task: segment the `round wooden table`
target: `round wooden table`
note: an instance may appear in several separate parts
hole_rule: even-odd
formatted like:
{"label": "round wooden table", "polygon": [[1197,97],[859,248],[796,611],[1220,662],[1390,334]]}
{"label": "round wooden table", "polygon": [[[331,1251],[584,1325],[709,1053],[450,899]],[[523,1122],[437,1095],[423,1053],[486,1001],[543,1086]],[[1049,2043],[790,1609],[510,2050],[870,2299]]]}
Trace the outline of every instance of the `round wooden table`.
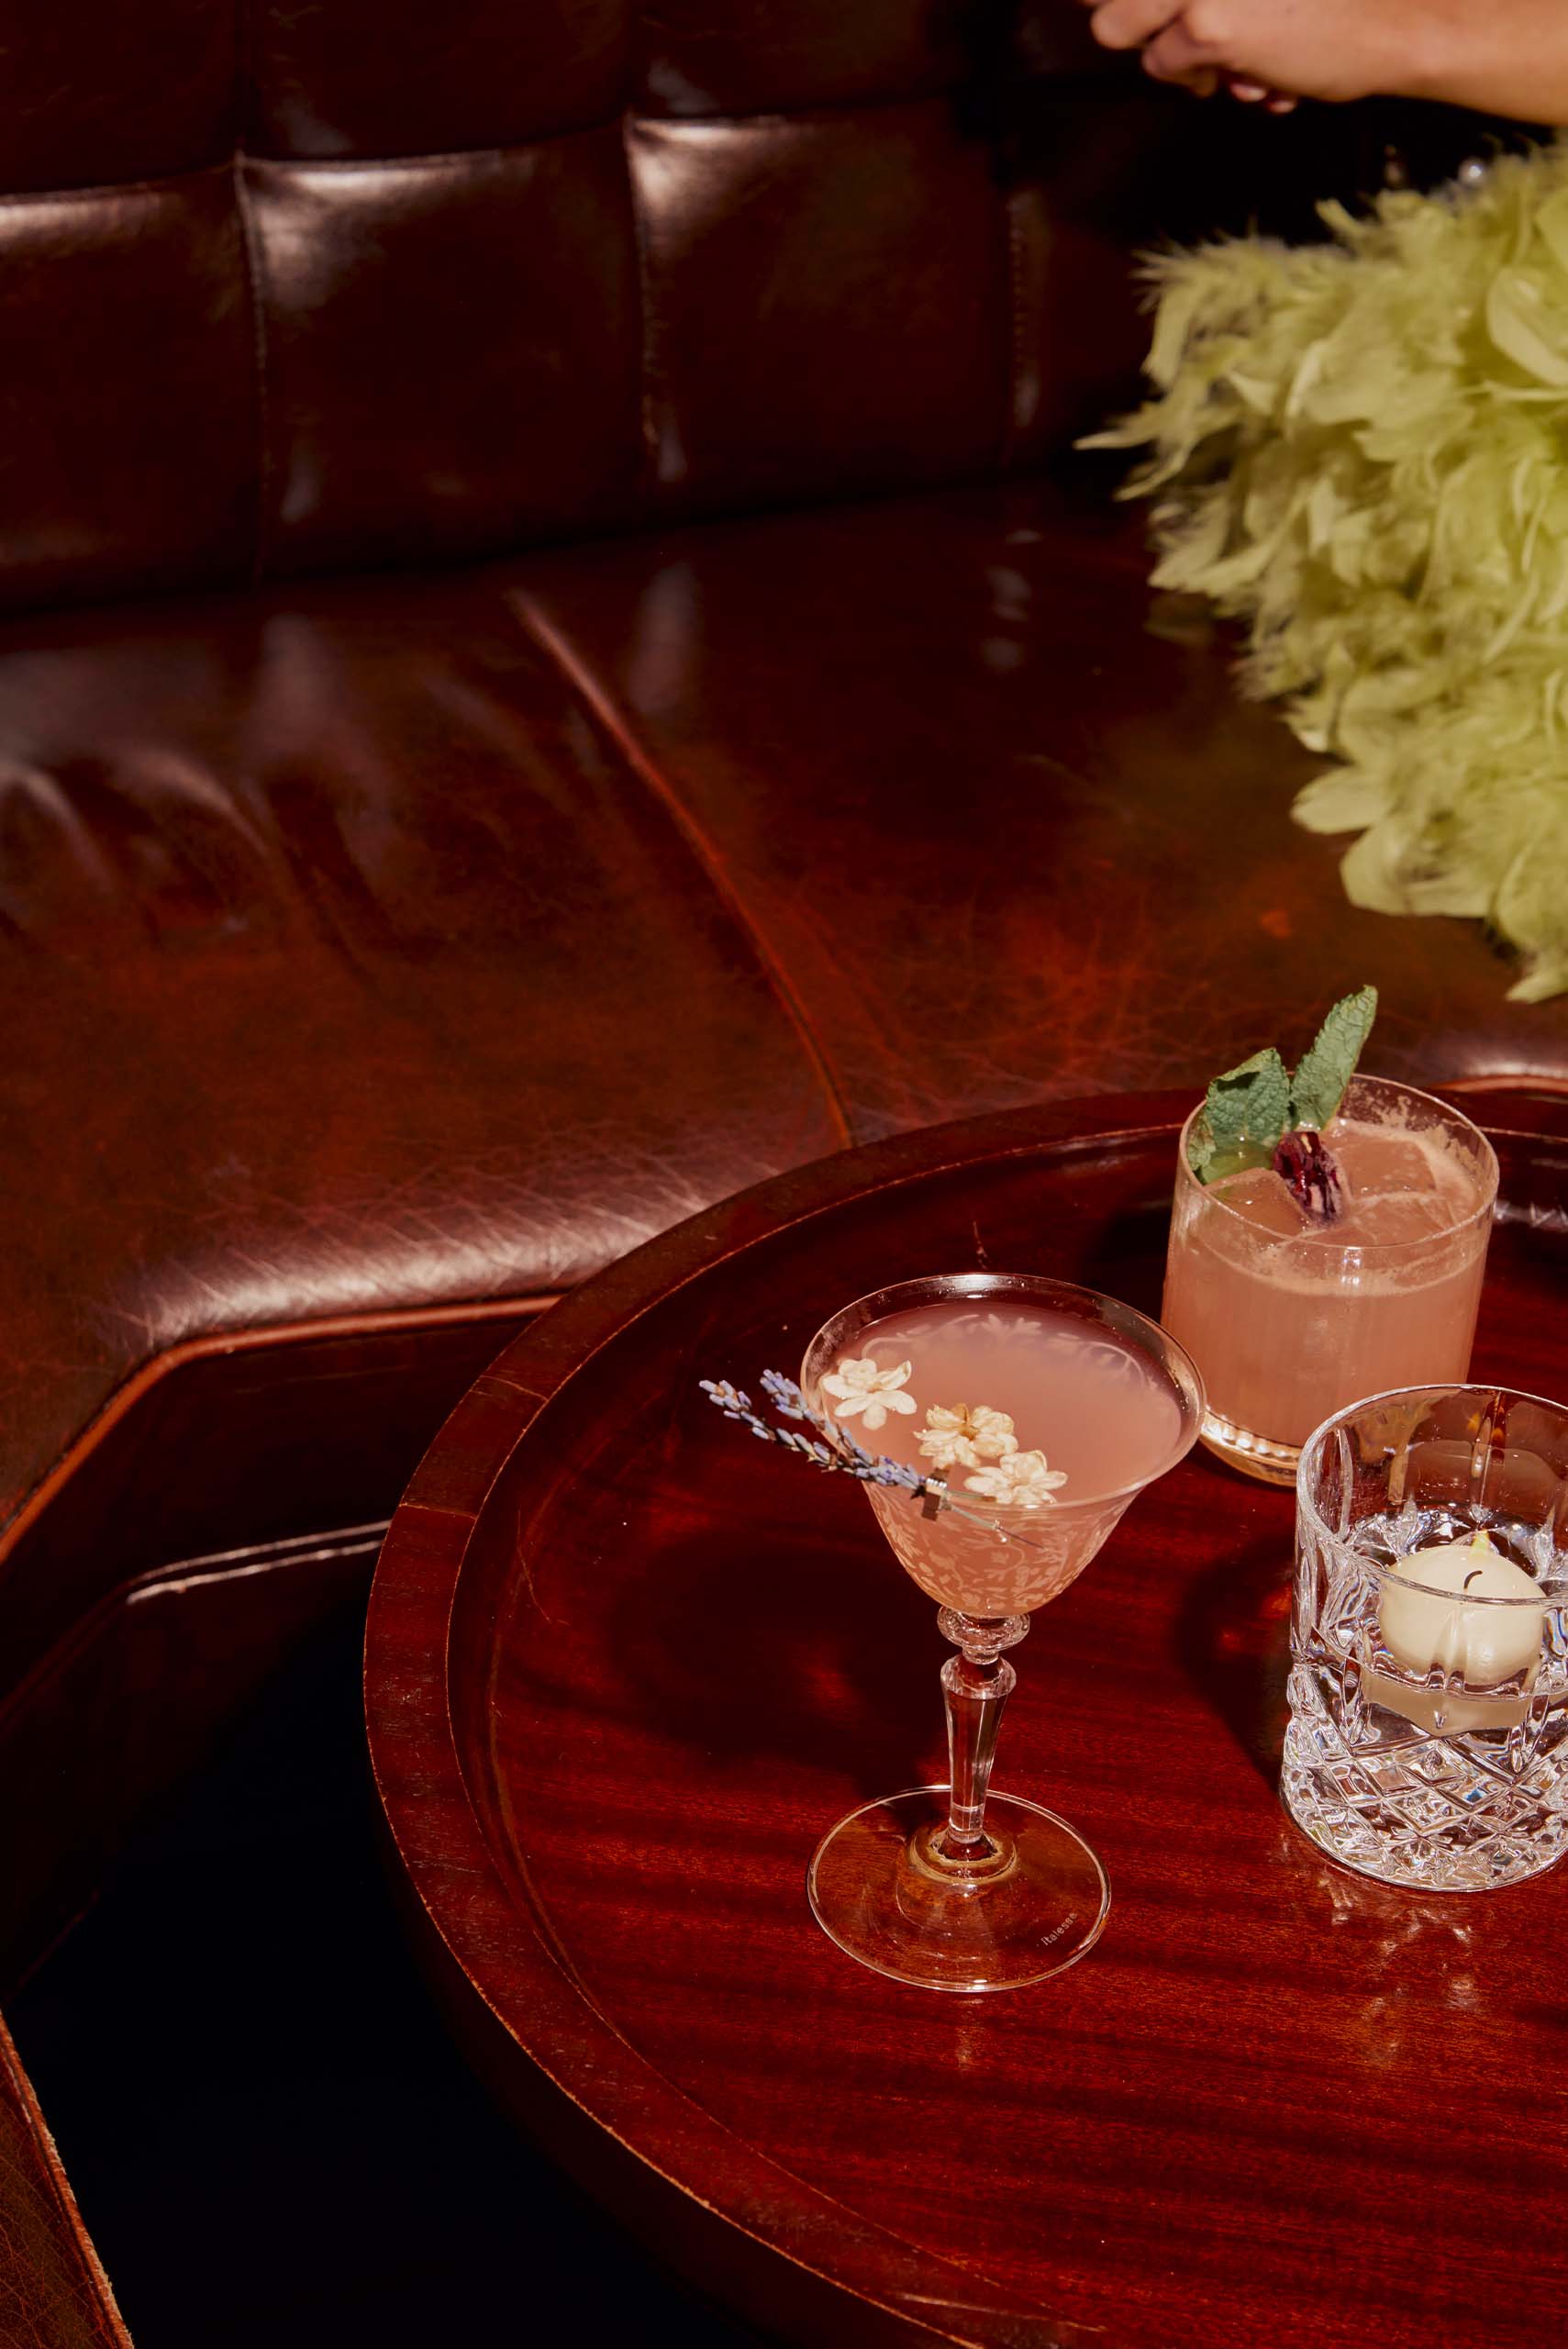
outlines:
{"label": "round wooden table", "polygon": [[[1460,2349],[1554,2338],[1568,2295],[1568,2235],[1556,2207],[1568,2164],[1567,1874],[1483,1897],[1403,1896],[1335,1870],[1284,1819],[1276,1794],[1293,1519],[1290,1496],[1240,1480],[1200,1451],[1138,1502],[1088,1574],[1035,1620],[1003,1733],[996,1784],[1040,1798],[1080,1827],[1108,1865],[1114,1903],[1100,1946],[1073,1971],[1033,1990],[964,1998],[904,1988],[844,1958],[808,1915],[803,1873],[819,1833],[856,1800],[944,1775],[935,1610],[893,1563],[861,1493],[750,1439],[709,1407],[696,1381],[795,1368],[804,1339],[844,1299],[906,1274],[980,1266],[1063,1275],[1156,1309],[1180,1101],[1164,1097],[1073,1104],[905,1137],[819,1163],[723,1204],[629,1257],[553,1309],[477,1383],[430,1451],[390,1531],[370,1608],[366,1690],[373,1755],[414,1928],[451,2022],[484,2077],[608,2206],[714,2298],[774,2338],[801,2344],[939,2342],[1011,2349]],[[1504,1176],[1474,1375],[1568,1395],[1568,1139],[1507,1131],[1536,1116],[1501,1096],[1488,1109]]]}

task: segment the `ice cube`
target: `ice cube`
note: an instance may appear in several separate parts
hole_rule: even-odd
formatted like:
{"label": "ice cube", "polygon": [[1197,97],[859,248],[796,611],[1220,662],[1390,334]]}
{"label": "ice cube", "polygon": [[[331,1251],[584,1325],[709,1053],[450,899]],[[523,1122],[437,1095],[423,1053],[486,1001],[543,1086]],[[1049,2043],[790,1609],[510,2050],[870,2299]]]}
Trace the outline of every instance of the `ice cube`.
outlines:
{"label": "ice cube", "polygon": [[1213,1193],[1262,1232],[1283,1239],[1296,1238],[1311,1227],[1310,1219],[1301,1209],[1285,1182],[1270,1168],[1255,1168],[1227,1177],[1210,1186]]}
{"label": "ice cube", "polygon": [[1415,1136],[1392,1128],[1348,1127],[1331,1130],[1326,1139],[1352,1195],[1395,1193],[1432,1194],[1440,1187],[1430,1149]]}
{"label": "ice cube", "polygon": [[1434,1188],[1427,1195],[1400,1190],[1354,1197],[1349,1211],[1329,1229],[1336,1243],[1352,1247],[1399,1245],[1437,1235],[1450,1229],[1455,1219],[1451,1205]]}

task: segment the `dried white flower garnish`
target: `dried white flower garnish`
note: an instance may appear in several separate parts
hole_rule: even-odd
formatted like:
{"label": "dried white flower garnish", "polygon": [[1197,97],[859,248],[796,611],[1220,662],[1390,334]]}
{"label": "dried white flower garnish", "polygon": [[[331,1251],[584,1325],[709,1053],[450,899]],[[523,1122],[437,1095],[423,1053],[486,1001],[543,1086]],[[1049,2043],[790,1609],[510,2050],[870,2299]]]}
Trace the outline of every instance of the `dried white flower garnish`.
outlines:
{"label": "dried white flower garnish", "polygon": [[862,1414],[864,1427],[871,1431],[882,1427],[890,1410],[900,1415],[912,1414],[917,1408],[914,1397],[899,1391],[911,1375],[912,1364],[908,1359],[891,1370],[881,1370],[873,1359],[845,1357],[821,1381],[822,1391],[835,1397],[834,1417],[842,1421]]}
{"label": "dried white flower garnish", "polygon": [[1054,1491],[1068,1480],[1065,1472],[1050,1470],[1044,1453],[1037,1451],[1015,1452],[994,1465],[964,1478],[965,1489],[979,1493],[997,1505],[1034,1507],[1054,1504]]}
{"label": "dried white flower garnish", "polygon": [[938,1406],[927,1408],[925,1428],[917,1438],[918,1448],[937,1467],[945,1470],[957,1464],[978,1469],[988,1460],[998,1460],[1018,1451],[1013,1418],[984,1405],[973,1408],[962,1405],[954,1408]]}

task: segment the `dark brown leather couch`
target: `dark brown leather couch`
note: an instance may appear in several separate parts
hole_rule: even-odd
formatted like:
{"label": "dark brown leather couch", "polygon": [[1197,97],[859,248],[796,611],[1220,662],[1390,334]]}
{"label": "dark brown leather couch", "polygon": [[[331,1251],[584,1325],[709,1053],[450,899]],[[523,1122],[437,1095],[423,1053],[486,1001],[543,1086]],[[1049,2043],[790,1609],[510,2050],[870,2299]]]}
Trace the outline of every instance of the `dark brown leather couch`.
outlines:
{"label": "dark brown leather couch", "polygon": [[1139,239],[1263,211],[1299,226],[1310,195],[1376,179],[1385,128],[1359,116],[1260,123],[1157,93],[1091,50],[1075,0],[145,0],[137,9],[9,0],[0,221],[0,904],[11,1045],[5,1061],[0,1768],[13,1786],[47,1772],[50,1802],[6,1810],[0,1971],[14,1971],[73,1909],[129,1820],[335,1598],[362,1587],[380,1524],[445,1408],[528,1314],[656,1229],[774,1169],[897,1127],[1085,1091],[1197,1080],[1364,978],[1384,988],[1377,1064],[1423,1077],[1563,1074],[1568,1009],[1507,1004],[1507,969],[1473,926],[1357,915],[1340,898],[1334,846],[1293,829],[1288,801],[1310,766],[1273,719],[1235,700],[1222,643],[1195,613],[1149,605],[1138,522],[1061,459],[1074,432],[1126,391],[1141,341],[1127,258]]}

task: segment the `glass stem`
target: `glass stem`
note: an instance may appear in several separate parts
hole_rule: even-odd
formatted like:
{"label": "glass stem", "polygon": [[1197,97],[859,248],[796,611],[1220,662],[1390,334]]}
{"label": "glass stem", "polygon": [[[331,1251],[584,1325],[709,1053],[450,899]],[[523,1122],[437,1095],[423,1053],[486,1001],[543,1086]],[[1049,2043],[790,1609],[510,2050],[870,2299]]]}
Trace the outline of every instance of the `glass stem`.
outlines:
{"label": "glass stem", "polygon": [[1002,1713],[1018,1676],[1002,1652],[1028,1635],[1029,1620],[1025,1616],[978,1619],[944,1607],[939,1614],[940,1631],[961,1652],[948,1659],[941,1672],[947,1715],[951,1787],[948,1827],[940,1840],[941,1855],[951,1861],[973,1860],[985,1850],[984,1808]]}

